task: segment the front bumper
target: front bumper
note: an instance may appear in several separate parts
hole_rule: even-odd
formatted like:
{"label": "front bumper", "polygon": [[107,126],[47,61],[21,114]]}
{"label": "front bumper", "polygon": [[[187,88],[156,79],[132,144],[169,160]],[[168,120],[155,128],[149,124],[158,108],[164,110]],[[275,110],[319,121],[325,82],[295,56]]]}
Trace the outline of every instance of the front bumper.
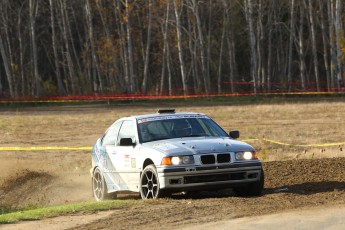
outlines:
{"label": "front bumper", "polygon": [[255,182],[260,180],[262,171],[262,166],[260,162],[253,162],[249,163],[236,163],[224,165],[202,166],[190,166],[168,167],[157,167],[158,176],[161,189],[166,189],[178,191],[183,191],[194,190],[204,188],[204,189],[223,188],[229,188],[239,186],[250,183]]}

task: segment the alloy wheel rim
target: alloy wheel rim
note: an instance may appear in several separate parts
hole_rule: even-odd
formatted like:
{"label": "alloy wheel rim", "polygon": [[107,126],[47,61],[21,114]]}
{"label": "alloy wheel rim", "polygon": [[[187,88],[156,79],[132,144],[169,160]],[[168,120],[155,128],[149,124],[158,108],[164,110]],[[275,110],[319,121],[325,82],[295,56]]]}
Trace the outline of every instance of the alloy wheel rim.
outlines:
{"label": "alloy wheel rim", "polygon": [[145,199],[150,199],[150,198],[154,199],[157,198],[158,188],[157,178],[156,178],[155,174],[151,171],[146,171],[144,175],[142,180],[142,189]]}

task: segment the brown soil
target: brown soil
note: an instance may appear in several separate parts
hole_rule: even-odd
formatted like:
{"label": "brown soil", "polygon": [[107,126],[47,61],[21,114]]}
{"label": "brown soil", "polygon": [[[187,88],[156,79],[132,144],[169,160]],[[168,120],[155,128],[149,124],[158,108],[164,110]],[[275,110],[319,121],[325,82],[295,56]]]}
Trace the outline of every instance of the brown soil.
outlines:
{"label": "brown soil", "polygon": [[[170,198],[147,201],[139,201],[127,208],[115,211],[101,219],[91,219],[89,223],[82,225],[84,219],[88,218],[86,212],[65,228],[71,227],[75,229],[112,229],[115,225],[117,229],[176,229],[187,226],[248,216],[255,216],[280,212],[295,209],[339,205],[345,205],[345,179],[344,175],[345,158],[324,158],[326,159],[302,160],[295,160],[263,163],[266,178],[264,194],[259,197],[247,197],[243,198],[234,196],[231,190],[226,190],[183,195],[177,194]],[[25,171],[13,176],[2,188],[1,202],[6,201],[13,205],[19,202],[26,202],[30,199],[40,203],[49,203],[50,197],[57,195],[55,189],[61,183],[59,178],[45,173]],[[85,194],[84,187],[73,189],[67,183],[59,190],[68,197],[68,193],[79,194],[79,200],[92,200],[91,194]],[[67,202],[61,195],[59,203]],[[133,196],[123,197],[133,199]],[[50,224],[54,223],[53,219]]]}
{"label": "brown soil", "polygon": [[[290,148],[257,142],[253,145],[265,159],[264,168],[266,178],[263,196],[246,198],[235,197],[231,190],[183,195],[175,195],[171,198],[151,201],[140,201],[136,196],[123,196],[123,199],[138,199],[133,206],[102,215],[84,213],[79,216],[67,217],[62,229],[72,228],[81,229],[176,229],[197,224],[248,216],[254,216],[286,211],[294,209],[340,205],[345,205],[345,162],[343,146],[318,149]],[[94,200],[91,194],[91,180],[89,172],[91,157],[89,151],[0,151],[0,211],[15,208],[39,207]],[[269,105],[236,107],[231,106],[195,107],[190,110],[211,114],[214,119],[229,131],[235,123],[239,125],[244,139],[257,136],[294,143],[328,143],[344,141],[345,114],[344,103],[325,103],[311,104],[277,105],[273,107]],[[0,111],[0,147],[13,146],[91,146],[94,142],[115,119],[127,115],[145,113],[155,111],[155,107],[100,107],[66,107],[32,108]],[[44,229],[41,221],[36,225],[32,222],[26,226],[20,229]],[[61,217],[59,221],[49,220],[50,225],[60,225]],[[5,225],[14,229],[19,229],[16,225]],[[274,109],[278,117],[271,117]],[[180,106],[179,111],[190,111]],[[232,124],[228,124],[230,119]]]}
{"label": "brown soil", "polygon": [[117,229],[176,229],[187,226],[247,216],[255,216],[286,211],[292,209],[345,204],[345,179],[344,175],[345,162],[345,158],[336,158],[334,159],[312,160],[298,160],[279,162],[269,162],[264,164],[264,168],[266,175],[265,189],[263,195],[259,197],[250,197],[242,198],[233,196],[231,190],[216,192],[207,192],[201,193],[192,197],[178,196],[168,199],[164,199],[144,202],[133,206],[120,212],[116,212],[101,221],[97,221],[83,226],[78,226],[78,229],[112,229],[115,225]]}

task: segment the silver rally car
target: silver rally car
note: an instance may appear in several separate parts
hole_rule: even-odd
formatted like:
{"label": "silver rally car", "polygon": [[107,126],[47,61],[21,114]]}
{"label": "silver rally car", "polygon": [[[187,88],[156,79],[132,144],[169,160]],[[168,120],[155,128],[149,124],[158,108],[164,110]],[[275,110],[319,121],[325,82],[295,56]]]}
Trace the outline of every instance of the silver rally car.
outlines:
{"label": "silver rally car", "polygon": [[228,134],[216,123],[206,115],[198,113],[177,113],[173,110],[160,110],[155,114],[140,115],[121,118],[110,126],[103,136],[99,138],[93,148],[92,155],[92,166],[91,173],[93,194],[96,200],[100,200],[115,197],[118,191],[128,191],[139,192],[143,199],[157,198],[169,195],[173,192],[233,188],[234,193],[239,196],[256,196],[261,194],[264,186],[264,175],[261,163],[254,148],[246,143],[235,140],[239,137],[239,131],[232,131]]}

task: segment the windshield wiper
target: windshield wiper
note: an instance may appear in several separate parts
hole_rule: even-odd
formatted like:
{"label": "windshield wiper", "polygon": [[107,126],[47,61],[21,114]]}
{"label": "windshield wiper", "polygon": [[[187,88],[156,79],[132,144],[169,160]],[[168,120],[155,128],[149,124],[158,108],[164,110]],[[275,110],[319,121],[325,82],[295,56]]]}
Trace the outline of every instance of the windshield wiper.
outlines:
{"label": "windshield wiper", "polygon": [[163,137],[159,138],[155,138],[151,139],[149,141],[145,141],[148,142],[157,141],[161,140],[172,139],[169,137]]}

